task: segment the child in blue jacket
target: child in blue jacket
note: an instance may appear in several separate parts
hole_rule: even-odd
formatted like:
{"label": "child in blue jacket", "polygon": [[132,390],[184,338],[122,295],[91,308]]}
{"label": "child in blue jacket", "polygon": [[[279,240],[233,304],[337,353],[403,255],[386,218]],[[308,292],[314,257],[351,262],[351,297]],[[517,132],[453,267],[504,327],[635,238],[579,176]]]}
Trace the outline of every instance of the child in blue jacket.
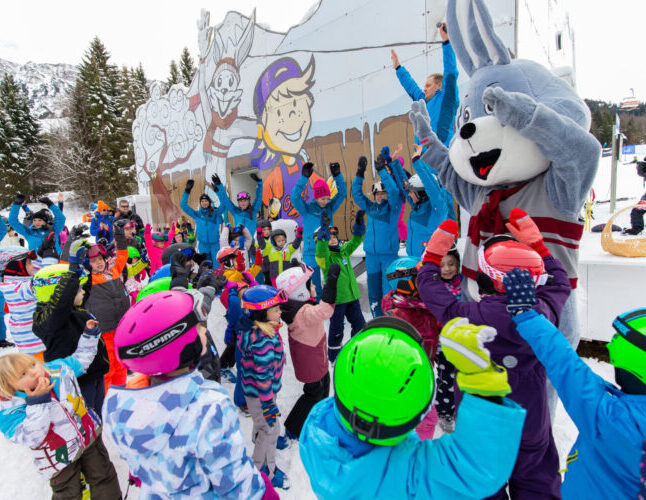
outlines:
{"label": "child in blue jacket", "polygon": [[218,175],[214,174],[211,179],[212,181],[212,187],[220,201],[220,205],[230,212],[234,220],[234,226],[243,226],[247,228],[252,236],[256,234],[256,221],[262,202],[263,180],[256,174],[254,173],[249,175],[257,184],[254,203],[251,204],[249,192],[244,191],[240,191],[237,195],[238,206],[235,206],[227,194]]}
{"label": "child in blue jacket", "polygon": [[101,239],[105,239],[108,244],[113,240],[113,217],[109,215],[109,206],[100,200],[97,204],[97,209],[92,220],[90,227],[90,234],[95,237],[97,242]]}
{"label": "child in blue jacket", "polygon": [[186,184],[185,190],[180,202],[180,206],[184,212],[195,220],[196,226],[196,234],[198,241],[198,249],[200,253],[205,253],[212,260],[215,269],[219,266],[217,259],[217,254],[220,248],[220,226],[223,222],[223,216],[226,212],[226,208],[222,204],[215,208],[212,205],[212,201],[207,194],[202,194],[199,199],[200,207],[197,211],[188,205],[190,193],[194,185],[194,180],[189,179]]}
{"label": "child in blue jacket", "polygon": [[38,199],[39,202],[45,204],[49,210],[45,209],[40,210],[34,213],[29,227],[19,222],[18,215],[21,207],[25,200],[25,195],[18,193],[10,209],[8,220],[8,225],[27,240],[28,248],[35,251],[39,249],[45,238],[52,230],[55,234],[56,244],[56,249],[59,254],[61,253],[61,248],[58,236],[65,225],[66,218],[57,205],[52,202],[47,196]]}
{"label": "child in blue jacket", "polygon": [[615,334],[608,346],[611,362],[615,368],[615,378],[621,390],[594,373],[574,351],[562,333],[542,315],[531,309],[536,302],[535,287],[532,278],[527,271],[515,269],[505,276],[504,281],[508,299],[508,309],[519,333],[529,344],[544,367],[568,413],[580,433],[567,458],[567,471],[561,489],[562,499],[579,498],[637,498],[640,487],[640,466],[643,444],[646,438],[646,309],[641,308],[619,315],[614,321]]}
{"label": "child in blue jacket", "polygon": [[352,193],[354,201],[368,215],[366,236],[363,245],[365,254],[369,302],[373,317],[382,316],[381,301],[384,294],[390,289],[386,275],[387,269],[391,262],[398,258],[399,238],[397,226],[402,203],[396,183],[386,169],[386,159],[381,153],[374,164],[382,181],[374,183],[372,191],[375,201],[371,201],[368,197],[363,194],[362,189],[367,162],[366,156],[359,157],[357,173],[352,185]]}
{"label": "child in blue jacket", "polygon": [[506,370],[493,364],[483,344],[491,340],[497,332],[491,327],[469,325],[464,318],[457,318],[446,325],[441,337],[446,355],[459,370],[458,385],[466,393],[459,413],[455,432],[435,440],[421,441],[413,431],[433,403],[433,371],[422,345],[422,338],[415,328],[400,318],[382,317],[371,320],[341,351],[334,369],[335,396],[319,402],[306,420],[300,439],[300,454],[315,494],[321,499],[432,498],[453,500],[483,498],[495,492],[509,477],[515,462],[526,411],[504,396],[510,392]]}

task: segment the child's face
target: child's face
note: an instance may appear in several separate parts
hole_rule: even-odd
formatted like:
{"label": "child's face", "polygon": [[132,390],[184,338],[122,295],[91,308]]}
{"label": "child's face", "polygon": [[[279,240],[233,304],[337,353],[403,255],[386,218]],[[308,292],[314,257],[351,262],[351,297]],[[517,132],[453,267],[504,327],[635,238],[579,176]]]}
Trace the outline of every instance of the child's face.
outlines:
{"label": "child's face", "polygon": [[85,290],[81,287],[80,286],[78,290],[74,300],[74,306],[81,306],[85,295]]}
{"label": "child's face", "polygon": [[243,210],[247,210],[249,208],[250,204],[250,200],[245,198],[246,199],[241,199],[238,201],[239,207],[239,208]]}
{"label": "child's face", "polygon": [[329,203],[331,198],[328,196],[324,196],[320,198],[319,198],[316,200],[320,208],[325,208]]}
{"label": "child's face", "polygon": [[267,318],[269,322],[279,323],[281,315],[281,310],[279,306],[275,306],[267,310]]}
{"label": "child's face", "polygon": [[177,243],[181,243],[184,241],[182,233],[176,233],[174,237],[174,242]]}
{"label": "child's face", "polygon": [[385,200],[388,200],[388,195],[386,191],[380,191],[375,194],[375,200],[378,204]]}
{"label": "child's face", "polygon": [[39,381],[42,377],[49,377],[43,366],[39,362],[34,359],[34,361],[20,370],[19,377],[12,385],[15,391],[21,391],[26,393],[33,392],[38,385]]}
{"label": "child's face", "polygon": [[446,255],[442,258],[441,265],[441,277],[448,280],[453,278],[457,275],[459,271],[457,261],[455,257],[451,255]]}
{"label": "child's face", "polygon": [[281,92],[282,85],[272,92],[263,113],[263,119],[265,130],[275,147],[281,151],[295,156],[301,149],[304,142],[308,135],[311,124],[311,116],[307,98],[303,96],[289,96],[287,92]]}
{"label": "child's face", "polygon": [[90,260],[90,265],[93,273],[100,273],[104,271],[106,266],[106,264],[105,260],[103,256],[97,255],[99,256],[92,257]]}
{"label": "child's face", "polygon": [[33,220],[32,218],[32,224],[35,228],[39,229],[45,226],[46,222],[42,219],[38,218],[34,218]]}
{"label": "child's face", "polygon": [[281,235],[277,235],[274,239],[275,244],[276,248],[281,249],[283,248],[286,242],[286,237]]}
{"label": "child's face", "polygon": [[330,235],[329,246],[336,246],[340,243],[336,234],[331,233]]}
{"label": "child's face", "polygon": [[157,248],[162,249],[164,248],[165,242],[161,241],[153,241],[153,245]]}
{"label": "child's face", "polygon": [[263,237],[267,238],[270,237],[271,231],[271,227],[263,227]]}
{"label": "child's face", "polygon": [[125,226],[124,229],[124,233],[126,238],[131,238],[134,236],[135,230],[135,226]]}
{"label": "child's face", "polygon": [[209,208],[210,204],[208,200],[206,199],[202,199],[200,202],[200,206],[203,208]]}

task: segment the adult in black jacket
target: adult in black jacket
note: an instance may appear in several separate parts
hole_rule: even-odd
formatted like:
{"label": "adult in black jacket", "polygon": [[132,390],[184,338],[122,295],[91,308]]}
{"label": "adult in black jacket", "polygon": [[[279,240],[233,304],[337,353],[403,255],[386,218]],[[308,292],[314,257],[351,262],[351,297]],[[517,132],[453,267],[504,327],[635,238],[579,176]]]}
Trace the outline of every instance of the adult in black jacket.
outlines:
{"label": "adult in black jacket", "polygon": [[[62,273],[49,302],[38,302],[34,315],[33,331],[42,341],[46,348],[44,358],[46,362],[72,355],[75,351],[88,319],[93,319],[92,315],[80,305],[75,305],[75,300],[79,291],[80,285],[78,275],[70,270]],[[86,403],[100,415],[104,397],[104,376],[109,370],[108,356],[104,341],[100,338],[96,356],[84,375],[80,376],[78,380],[81,391]]]}
{"label": "adult in black jacket", "polygon": [[135,222],[137,226],[136,228],[137,234],[143,232],[145,226],[140,216],[132,211],[129,206],[129,202],[126,200],[121,200],[119,203],[118,210],[115,214],[114,221],[115,223],[120,220],[125,220],[123,219],[131,220]]}

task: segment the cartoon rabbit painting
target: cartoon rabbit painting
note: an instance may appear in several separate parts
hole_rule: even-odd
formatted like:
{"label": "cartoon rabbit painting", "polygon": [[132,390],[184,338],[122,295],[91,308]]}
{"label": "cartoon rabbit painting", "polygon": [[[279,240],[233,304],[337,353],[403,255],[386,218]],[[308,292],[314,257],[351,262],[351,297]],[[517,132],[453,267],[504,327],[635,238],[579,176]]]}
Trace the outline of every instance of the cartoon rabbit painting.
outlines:
{"label": "cartoon rabbit painting", "polygon": [[200,64],[198,72],[198,81],[199,99],[191,98],[192,109],[200,108],[203,116],[206,131],[203,143],[203,151],[206,168],[205,178],[209,179],[215,173],[226,183],[226,160],[229,149],[234,140],[241,138],[256,138],[257,129],[255,120],[238,116],[238,108],[243,92],[241,88],[240,67],[248,55],[252,45],[255,21],[255,10],[245,25],[241,25],[242,19],[235,20],[229,16],[217,30],[209,25],[209,12],[203,9],[200,18],[197,22],[198,32],[198,43],[200,54]]}

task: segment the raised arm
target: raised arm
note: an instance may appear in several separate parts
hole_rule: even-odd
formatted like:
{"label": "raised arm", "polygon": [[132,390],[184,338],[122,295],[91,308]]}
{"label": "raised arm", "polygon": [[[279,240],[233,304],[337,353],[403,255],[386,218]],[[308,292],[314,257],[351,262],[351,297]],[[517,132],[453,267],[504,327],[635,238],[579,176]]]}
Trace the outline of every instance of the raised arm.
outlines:
{"label": "raised arm", "polygon": [[0,217],[0,241],[2,241],[8,232],[8,229],[3,217]]}
{"label": "raised arm", "polygon": [[414,101],[423,100],[425,97],[424,93],[418,86],[404,66],[399,65],[396,69],[396,75],[400,83],[406,92]]}
{"label": "raised arm", "polygon": [[263,184],[262,180],[257,180],[257,186],[255,195],[255,199],[251,209],[251,216],[254,220],[258,215],[262,202]]}
{"label": "raised arm", "polygon": [[[27,227],[18,220],[19,211],[20,211],[21,204],[14,202],[11,206],[8,219],[8,223],[10,227],[20,234],[26,238],[30,235]],[[24,202],[24,195],[19,194],[16,198],[22,197]]]}
{"label": "raised arm", "polygon": [[181,199],[180,204],[181,209],[188,215],[194,219],[198,218],[195,210],[191,208],[188,204],[188,200],[190,195],[190,192],[184,192]]}
{"label": "raised arm", "polygon": [[347,187],[343,175],[339,172],[334,178],[338,191],[327,206],[328,214],[332,217],[334,213],[338,210],[345,199],[347,192]]}
{"label": "raised arm", "polygon": [[307,206],[306,202],[301,195],[307,184],[309,178],[302,174],[301,176],[293,187],[290,195],[290,199],[293,206],[302,217],[307,214]]}

